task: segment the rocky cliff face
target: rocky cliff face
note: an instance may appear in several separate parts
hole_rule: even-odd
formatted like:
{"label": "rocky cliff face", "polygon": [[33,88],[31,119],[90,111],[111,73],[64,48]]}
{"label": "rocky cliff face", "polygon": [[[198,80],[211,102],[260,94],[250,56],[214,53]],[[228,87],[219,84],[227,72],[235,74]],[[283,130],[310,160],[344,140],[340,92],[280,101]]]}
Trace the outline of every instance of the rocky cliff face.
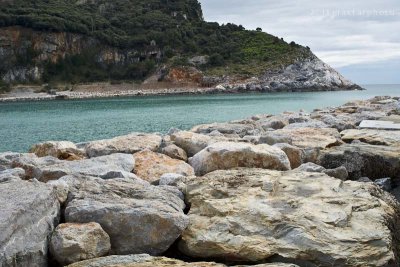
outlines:
{"label": "rocky cliff face", "polygon": [[[217,88],[223,90],[250,91],[263,91],[276,92],[299,91],[313,91],[336,90],[361,90],[362,88],[344,77],[338,72],[327,64],[322,61],[314,55],[312,55],[308,58],[303,60],[299,60],[293,64],[276,71],[272,71],[266,70],[265,74],[258,77],[237,81],[233,80],[232,77],[226,77],[216,80]],[[215,79],[215,77],[209,77],[210,80]]]}
{"label": "rocky cliff face", "polygon": [[20,82],[39,81],[42,79],[43,67],[47,62],[56,63],[68,56],[79,55],[85,53],[94,54],[96,62],[103,64],[125,64],[132,62],[139,61],[141,56],[146,56],[134,50],[125,50],[116,48],[106,45],[95,39],[84,35],[65,32],[43,32],[21,27],[7,27],[5,28],[0,28],[0,60],[2,64],[0,68],[1,79],[6,82]]}
{"label": "rocky cliff face", "polygon": [[[12,27],[0,28],[0,60],[2,64],[0,68],[1,80],[8,83],[31,82],[41,81],[46,64],[55,63],[69,56],[88,54],[99,64],[104,66],[111,65],[127,66],[132,63],[136,63],[150,58],[157,59],[162,56],[161,50],[154,44],[150,44],[146,50],[142,51],[131,49],[121,49],[107,45],[94,38],[81,34],[62,32],[44,32],[16,26]],[[222,91],[268,91],[273,92],[278,91],[345,90],[361,89],[359,86],[346,79],[335,70],[312,54],[308,58],[299,60],[295,63],[277,70],[266,70],[264,74],[258,77],[246,78],[245,79],[230,75],[222,76],[207,76],[194,65],[189,58],[188,66],[171,68],[163,65],[155,75],[157,81],[165,81],[179,85],[185,84],[197,87],[214,87]]]}

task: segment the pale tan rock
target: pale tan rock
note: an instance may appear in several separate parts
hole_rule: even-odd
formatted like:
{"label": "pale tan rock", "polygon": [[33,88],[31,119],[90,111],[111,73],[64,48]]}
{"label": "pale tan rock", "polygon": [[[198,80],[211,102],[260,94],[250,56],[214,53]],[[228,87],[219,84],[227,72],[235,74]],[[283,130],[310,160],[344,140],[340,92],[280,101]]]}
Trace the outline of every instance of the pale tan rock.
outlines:
{"label": "pale tan rock", "polygon": [[290,162],[291,168],[294,169],[300,166],[303,162],[303,154],[302,150],[295,146],[289,145],[291,144],[280,143],[279,144],[275,144],[274,147],[276,147],[280,149],[285,152],[286,156],[287,155]]}
{"label": "pale tan rock", "polygon": [[247,143],[223,142],[215,143],[209,146],[197,154],[189,160],[190,165],[194,168],[196,175],[202,175],[217,170],[231,169],[241,167],[249,167],[280,170],[290,170],[290,163],[288,157],[281,149],[264,144],[259,145],[255,145]]}
{"label": "pale tan rock", "polygon": [[192,132],[184,131],[179,131],[171,134],[171,140],[179,147],[185,150],[188,156],[193,156],[205,148],[209,145],[213,143],[223,141],[227,141],[227,138],[218,136],[219,137],[205,135]]}
{"label": "pale tan rock", "polygon": [[183,234],[179,246],[181,252],[192,257],[219,259],[231,258],[237,261],[254,262],[282,257],[294,262],[302,262],[302,266],[346,266],[350,267],[373,266],[396,266],[399,252],[396,243],[399,237],[399,206],[391,196],[374,185],[349,181],[345,182],[319,173],[283,172],[256,169],[239,169],[241,170],[217,171],[200,178],[190,179],[187,183],[186,200],[191,206],[189,214],[190,224]]}
{"label": "pale tan rock", "polygon": [[352,129],[350,130],[346,130],[341,132],[342,140],[346,142],[350,142],[356,140],[362,141],[362,142],[374,145],[398,146],[400,146],[400,131],[377,130],[373,129]]}
{"label": "pale tan rock", "polygon": [[[212,262],[184,262],[176,259],[172,259],[163,257],[153,257],[146,254],[141,254],[137,255],[117,256],[112,256],[79,262],[68,266],[69,267],[159,267],[157,266],[164,267],[174,266],[177,267],[228,267],[225,265]],[[266,264],[253,265],[251,266],[258,267],[299,267],[293,264],[275,263],[270,263]],[[248,265],[240,265],[239,267],[244,267]]]}
{"label": "pale tan rock", "polygon": [[188,160],[187,153],[181,148],[173,144],[172,144],[163,148],[161,152],[166,155],[172,158],[184,161],[186,162]]}
{"label": "pale tan rock", "polygon": [[28,152],[33,153],[40,157],[51,156],[63,160],[78,160],[82,159],[86,157],[84,151],[78,149],[74,143],[67,141],[47,141],[49,142],[40,143],[33,146]]}
{"label": "pale tan rock", "polygon": [[273,133],[278,136],[281,135],[289,138],[292,140],[291,144],[300,148],[324,148],[336,145],[340,145],[342,142],[338,130],[331,128],[295,128],[291,129],[282,129],[274,131]]}
{"label": "pale tan rock", "polygon": [[149,182],[154,182],[158,181],[163,174],[169,173],[173,173],[180,174],[186,176],[194,175],[194,170],[190,165],[183,161],[171,158],[165,155],[153,152],[149,150],[145,150],[134,154],[135,164],[134,173],[141,178]]}
{"label": "pale tan rock", "polygon": [[162,136],[155,134],[151,134],[133,133],[128,135],[116,137],[112,139],[94,141],[87,144],[85,148],[86,152],[89,157],[95,157],[117,153],[127,153],[132,154],[140,151],[146,149],[157,151],[160,146],[162,141]]}
{"label": "pale tan rock", "polygon": [[93,223],[80,224],[70,223],[60,224],[55,230],[51,238],[50,245],[50,251],[54,258],[61,264],[65,265],[84,260],[96,258],[104,256],[109,253],[111,248],[110,239],[108,235],[101,227],[98,223],[92,222]]}

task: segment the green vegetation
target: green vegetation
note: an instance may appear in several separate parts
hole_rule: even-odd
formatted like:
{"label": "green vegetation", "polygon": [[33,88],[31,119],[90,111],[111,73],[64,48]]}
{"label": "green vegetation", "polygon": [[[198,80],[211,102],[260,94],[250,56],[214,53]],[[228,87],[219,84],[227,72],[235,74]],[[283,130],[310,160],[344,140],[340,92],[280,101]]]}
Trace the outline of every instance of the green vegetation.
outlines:
{"label": "green vegetation", "polygon": [[[59,80],[76,82],[106,80],[141,80],[153,72],[158,64],[186,65],[188,58],[197,55],[209,55],[209,63],[200,68],[208,74],[218,75],[227,74],[236,74],[257,75],[269,68],[276,68],[292,63],[297,59],[311,55],[309,50],[296,44],[289,44],[278,38],[263,32],[259,27],[256,31],[249,31],[240,26],[232,24],[221,25],[203,21],[200,3],[196,0],[12,0],[8,0],[0,6],[0,27],[13,26],[21,26],[42,31],[71,32],[93,37],[105,44],[124,50],[133,50],[143,54],[155,47],[161,51],[161,57],[156,59],[147,57],[118,66],[114,65],[100,64],[96,58],[96,49],[90,47],[79,55],[68,56],[57,63],[46,62],[45,67],[44,81]],[[37,51],[28,51],[17,60],[16,65],[30,65]]]}
{"label": "green vegetation", "polygon": [[11,86],[10,84],[5,82],[1,80],[0,81],[0,94],[3,93],[9,92],[11,90]]}

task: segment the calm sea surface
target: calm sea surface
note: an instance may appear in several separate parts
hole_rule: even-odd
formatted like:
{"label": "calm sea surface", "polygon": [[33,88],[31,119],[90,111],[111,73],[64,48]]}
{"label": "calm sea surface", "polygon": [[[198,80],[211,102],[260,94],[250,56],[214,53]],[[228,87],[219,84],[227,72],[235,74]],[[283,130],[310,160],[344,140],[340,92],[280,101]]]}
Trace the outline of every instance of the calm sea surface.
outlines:
{"label": "calm sea surface", "polygon": [[243,118],[256,114],[267,113],[274,114],[286,111],[296,111],[300,109],[311,111],[315,108],[341,105],[348,101],[360,99],[367,99],[377,95],[383,95],[400,96],[400,85],[366,85],[367,91],[335,92],[294,93],[256,94],[181,96],[167,96],[79,100],[28,102],[0,103],[0,152],[9,151],[24,152],[28,150],[31,145],[39,142],[51,140],[69,140],[75,142],[80,142],[108,138],[133,132],[158,132],[165,133],[172,127],[183,129],[188,129],[195,125],[204,123],[219,122]]}

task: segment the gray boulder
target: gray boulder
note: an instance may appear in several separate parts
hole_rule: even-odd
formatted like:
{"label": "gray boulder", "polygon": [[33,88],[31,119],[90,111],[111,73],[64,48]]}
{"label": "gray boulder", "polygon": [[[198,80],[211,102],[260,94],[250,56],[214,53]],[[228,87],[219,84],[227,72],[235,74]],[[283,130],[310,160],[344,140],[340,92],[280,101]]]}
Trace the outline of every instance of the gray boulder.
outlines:
{"label": "gray boulder", "polygon": [[42,267],[47,267],[47,262],[48,240],[59,220],[59,216],[60,206],[56,196],[51,187],[37,181],[15,181],[0,184],[0,201],[1,205],[0,212],[0,266],[5,267],[25,267],[29,266]]}
{"label": "gray boulder", "polygon": [[146,253],[154,255],[162,254],[172,245],[189,223],[188,218],[183,212],[185,205],[181,198],[182,194],[176,187],[152,186],[125,179],[106,180],[89,177],[77,177],[67,176],[59,179],[69,184],[69,195],[65,211],[66,222],[81,223],[98,222],[111,238],[112,254],[131,254]]}
{"label": "gray boulder", "polygon": [[125,178],[136,179],[135,175],[130,172],[134,169],[135,162],[133,156],[128,154],[115,154],[88,159],[73,161],[62,161],[52,157],[45,157],[39,158],[32,154],[27,154],[15,160],[12,165],[15,167],[23,168],[26,172],[26,178],[28,179],[35,178],[42,182],[46,182],[50,180],[55,180],[69,174],[79,174],[99,177],[104,179]]}

